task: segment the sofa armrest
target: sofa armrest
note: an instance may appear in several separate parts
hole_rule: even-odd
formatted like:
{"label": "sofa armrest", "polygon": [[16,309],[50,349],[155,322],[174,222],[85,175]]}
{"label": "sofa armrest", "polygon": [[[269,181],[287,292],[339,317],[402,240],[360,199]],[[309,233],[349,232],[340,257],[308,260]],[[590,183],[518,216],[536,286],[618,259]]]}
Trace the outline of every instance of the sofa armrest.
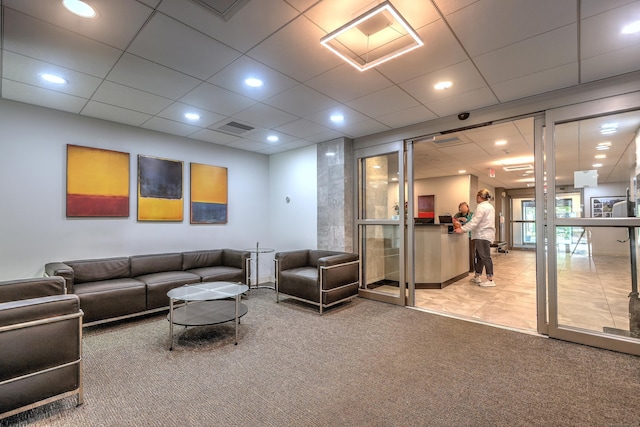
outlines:
{"label": "sofa armrest", "polygon": [[351,253],[342,253],[344,254],[332,255],[318,259],[319,279],[323,290],[328,290],[360,282],[359,273],[359,255]]}
{"label": "sofa armrest", "polygon": [[308,265],[308,250],[297,250],[281,252],[276,253],[274,257],[277,266],[278,272],[288,270],[294,268],[299,268],[304,267]]}
{"label": "sofa armrest", "polygon": [[59,276],[52,276],[54,277],[33,278],[0,282],[0,303],[15,301],[48,296],[61,295],[66,294],[65,279]]}
{"label": "sofa armrest", "polygon": [[244,271],[246,263],[246,259],[250,258],[251,256],[250,252],[241,250],[231,249],[223,249],[223,261],[225,266],[229,267],[240,268]]}
{"label": "sofa armrest", "polygon": [[44,272],[46,276],[59,276],[64,278],[67,291],[67,293],[74,293],[74,272],[73,268],[66,264],[62,262],[52,262],[45,264],[45,270]]}

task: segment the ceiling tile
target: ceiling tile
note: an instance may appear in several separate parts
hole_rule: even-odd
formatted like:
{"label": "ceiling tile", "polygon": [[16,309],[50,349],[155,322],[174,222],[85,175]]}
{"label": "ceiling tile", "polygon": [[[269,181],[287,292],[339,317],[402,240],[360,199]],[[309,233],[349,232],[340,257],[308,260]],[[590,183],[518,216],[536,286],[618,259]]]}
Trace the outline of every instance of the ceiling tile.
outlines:
{"label": "ceiling tile", "polygon": [[[465,61],[454,65],[419,77],[400,84],[403,89],[428,107],[427,103],[438,99],[449,98],[457,95],[484,87],[486,87],[486,83],[473,65],[471,61]],[[441,81],[450,81],[454,84],[450,88],[443,90],[438,90],[434,89],[434,85]]]}
{"label": "ceiling tile", "polygon": [[201,82],[194,78],[136,56],[129,54],[124,54],[107,77],[108,80],[145,91],[160,96],[174,100],[176,100],[197,86]]}
{"label": "ceiling tile", "polygon": [[3,41],[3,49],[26,56],[99,77],[104,77],[115,63],[122,52],[117,49],[27,16],[6,8],[4,14]]}
{"label": "ceiling tile", "polygon": [[[47,89],[85,98],[90,98],[102,80],[95,77],[48,63],[6,51],[2,57],[2,70],[4,78],[34,86],[38,86]],[[55,74],[65,78],[69,84],[59,85],[54,85],[43,80],[38,76],[44,72]]]}
{"label": "ceiling tile", "polygon": [[262,143],[246,139],[240,139],[242,140],[235,141],[228,144],[226,146],[243,150],[250,151],[258,151],[268,149],[272,146]]}
{"label": "ceiling tile", "polygon": [[[259,142],[264,143],[271,146],[280,146],[287,142],[291,142],[297,139],[296,137],[279,132],[271,130],[265,129],[257,129],[245,138],[248,139]],[[280,139],[275,142],[268,141],[266,138],[270,136],[276,136]]]}
{"label": "ceiling tile", "polygon": [[203,129],[192,134],[188,136],[191,138],[196,139],[217,144],[221,145],[225,145],[230,143],[241,139],[240,137],[208,129]]}
{"label": "ceiling tile", "polygon": [[[173,19],[161,14],[155,14],[151,20],[136,37],[128,50],[131,53],[172,69],[203,80],[207,79],[233,61],[240,53],[214,40],[207,36],[184,25]],[[199,52],[195,56],[193,52]]]}
{"label": "ceiling tile", "polygon": [[581,0],[580,7],[581,16],[583,19],[595,15],[599,14],[603,12],[623,6],[634,2],[634,0],[609,0],[605,1],[599,0]]}
{"label": "ceiling tile", "polygon": [[309,86],[322,93],[326,94],[332,98],[341,102],[346,102],[393,85],[393,83],[379,73],[377,70],[373,69],[362,72],[345,63],[339,66],[317,76],[305,82],[305,85]]}
{"label": "ceiling tile", "polygon": [[91,19],[79,18],[71,13],[63,6],[61,1],[21,0],[4,0],[3,4],[8,7],[22,12],[59,27],[66,28],[72,28],[75,33],[119,49],[124,50],[153,13],[153,9],[138,2],[127,0],[94,0],[90,3],[97,11],[98,17]]}
{"label": "ceiling tile", "polygon": [[498,101],[493,93],[487,87],[478,89],[433,101],[426,104],[428,108],[440,117],[456,114],[462,112],[497,104]]}
{"label": "ceiling tile", "polygon": [[[337,105],[327,109],[310,115],[305,116],[305,119],[309,120],[331,129],[338,130],[344,130],[347,126],[370,119],[370,118],[362,114],[355,110],[344,105]],[[344,118],[344,122],[334,122],[329,118],[335,114],[341,114]]]}
{"label": "ceiling tile", "polygon": [[581,23],[581,36],[580,55],[581,59],[587,59],[599,55],[608,53],[617,50],[640,45],[640,33],[630,34],[622,34],[621,31],[623,26],[639,19],[640,19],[640,0],[628,5],[602,13],[586,19],[583,19]]}
{"label": "ceiling tile", "polygon": [[300,118],[265,104],[256,104],[234,115],[235,118],[251,123],[264,128],[274,128],[297,120]]}
{"label": "ceiling tile", "polygon": [[501,102],[503,102],[547,92],[569,86],[578,84],[578,62],[569,64],[545,70],[520,77],[492,85],[493,91]]}
{"label": "ceiling tile", "polygon": [[123,107],[123,108],[153,115],[157,114],[173,102],[172,100],[126,86],[108,81],[104,81],[97,90],[92,99],[100,103]]}
{"label": "ceiling tile", "polygon": [[569,25],[558,29],[505,47],[474,58],[473,61],[489,84],[499,83],[545,70],[554,68],[577,62],[577,25]]}
{"label": "ceiling tile", "polygon": [[[204,109],[190,106],[179,102],[175,102],[160,112],[157,116],[201,128],[207,127],[224,119],[225,116],[208,111]],[[190,120],[185,117],[185,113],[196,113],[201,117],[195,121]]]}
{"label": "ceiling tile", "polygon": [[279,70],[289,77],[301,82],[309,79],[341,64],[342,60],[321,45],[319,40],[326,34],[305,17],[301,16],[280,30],[253,49],[248,52],[249,56],[271,67]]}
{"label": "ceiling tile", "polygon": [[376,117],[376,120],[392,128],[397,128],[417,123],[425,122],[437,118],[435,114],[422,105],[421,105],[404,110],[399,110],[392,113]]}
{"label": "ceiling tile", "polygon": [[302,117],[312,114],[318,111],[338,105],[338,103],[330,98],[304,85],[298,85],[283,92],[264,101],[264,103],[272,106],[289,113]]}
{"label": "ceiling tile", "polygon": [[592,81],[621,74],[638,70],[640,67],[640,44],[617,50],[593,57],[587,58],[581,61],[581,83]]}
{"label": "ceiling tile", "polygon": [[532,1],[509,1],[497,3],[490,1],[478,1],[458,11],[447,16],[447,20],[470,56],[474,57],[525,39],[536,36],[560,27],[577,22],[575,1],[540,0]]}
{"label": "ceiling tile", "polygon": [[25,103],[54,109],[78,114],[87,101],[86,99],[58,92],[3,79],[1,85],[3,98],[17,101]]}
{"label": "ceiling tile", "polygon": [[329,129],[316,123],[307,120],[301,119],[282,126],[276,127],[275,129],[294,136],[299,138],[303,138],[323,132],[329,131]]}
{"label": "ceiling tile", "polygon": [[133,126],[139,126],[151,118],[153,116],[150,115],[127,109],[94,101],[91,101],[82,109],[81,113],[83,116],[87,116],[109,121],[126,124]]}
{"label": "ceiling tile", "polygon": [[403,110],[419,105],[419,102],[397,86],[393,86],[354,100],[346,104],[352,108],[370,117],[375,118],[384,115],[393,113],[394,111]]}
{"label": "ceiling tile", "polygon": [[171,134],[181,136],[187,136],[199,130],[199,128],[185,124],[162,118],[157,117],[153,117],[142,125],[143,128],[154,130],[159,132]]}
{"label": "ceiling tile", "polygon": [[468,58],[462,47],[446,25],[444,21],[438,20],[420,29],[418,33],[424,41],[425,45],[395,60],[382,64],[376,68],[384,75],[397,84],[425,74],[462,62]]}
{"label": "ceiling tile", "polygon": [[180,102],[199,107],[222,115],[229,116],[233,115],[255,104],[255,101],[222,88],[206,83],[202,83],[180,99]]}
{"label": "ceiling tile", "polygon": [[251,4],[242,8],[232,16],[230,20],[225,22],[206,9],[190,1],[164,1],[160,6],[160,11],[174,17],[189,26],[243,53],[257,45],[298,15],[297,11],[282,0],[253,0]]}
{"label": "ceiling tile", "polygon": [[[246,56],[242,56],[209,79],[208,82],[235,92],[252,99],[259,100],[264,100],[298,84],[296,81],[273,69]],[[249,77],[254,78],[259,78],[264,82],[263,86],[257,88],[248,86],[243,82]]]}

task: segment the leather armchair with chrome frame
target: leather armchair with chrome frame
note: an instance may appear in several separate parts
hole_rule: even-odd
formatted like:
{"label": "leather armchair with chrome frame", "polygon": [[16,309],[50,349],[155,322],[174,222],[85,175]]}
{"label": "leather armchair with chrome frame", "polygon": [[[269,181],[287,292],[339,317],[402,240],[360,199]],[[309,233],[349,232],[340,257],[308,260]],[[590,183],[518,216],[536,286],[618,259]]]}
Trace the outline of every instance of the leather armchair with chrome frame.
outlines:
{"label": "leather armchair with chrome frame", "polygon": [[67,397],[77,395],[77,405],[83,404],[82,349],[82,319],[83,313],[80,308],[78,295],[66,294],[65,281],[62,277],[53,277],[26,279],[0,282],[0,419]]}
{"label": "leather armchair with chrome frame", "polygon": [[360,263],[358,254],[344,252],[320,250],[309,250],[305,249],[275,253],[275,275],[276,301],[279,302],[280,294],[311,304],[318,306],[321,315],[325,308],[350,300],[357,296],[360,283]]}

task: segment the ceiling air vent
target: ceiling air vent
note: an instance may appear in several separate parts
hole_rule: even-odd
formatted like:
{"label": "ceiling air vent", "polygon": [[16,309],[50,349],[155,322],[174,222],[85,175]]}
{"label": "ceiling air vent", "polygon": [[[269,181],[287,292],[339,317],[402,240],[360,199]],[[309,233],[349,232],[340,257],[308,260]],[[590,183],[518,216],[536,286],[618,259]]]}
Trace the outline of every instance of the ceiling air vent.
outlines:
{"label": "ceiling air vent", "polygon": [[227,21],[237,12],[250,1],[248,0],[191,0],[211,12],[222,20]]}
{"label": "ceiling air vent", "polygon": [[439,135],[431,138],[430,142],[435,146],[439,148],[460,145],[468,143],[462,140],[456,136],[450,135]]}
{"label": "ceiling air vent", "polygon": [[236,135],[240,135],[252,130],[256,128],[236,122],[232,121],[216,129],[223,132],[230,133]]}

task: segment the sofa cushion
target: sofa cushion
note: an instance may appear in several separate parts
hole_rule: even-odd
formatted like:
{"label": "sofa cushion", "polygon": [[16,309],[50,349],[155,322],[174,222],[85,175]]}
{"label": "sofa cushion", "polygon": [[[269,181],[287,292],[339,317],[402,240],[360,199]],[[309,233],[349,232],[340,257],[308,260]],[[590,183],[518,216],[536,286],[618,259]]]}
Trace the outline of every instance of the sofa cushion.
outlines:
{"label": "sofa cushion", "polygon": [[137,279],[145,283],[147,291],[147,297],[146,308],[147,310],[169,306],[169,299],[166,293],[172,289],[186,284],[197,283],[201,281],[200,276],[191,272],[177,271],[168,271],[164,272],[149,274],[137,277]]}
{"label": "sofa cushion", "polygon": [[213,267],[207,267],[188,270],[190,272],[198,275],[203,282],[219,281],[242,282],[245,280],[242,269],[233,267],[223,266],[217,266]]}
{"label": "sofa cushion", "polygon": [[205,250],[201,251],[183,252],[183,270],[191,270],[199,268],[219,266],[223,264],[223,250]]}
{"label": "sofa cushion", "polygon": [[113,258],[90,260],[67,261],[63,262],[74,270],[74,284],[81,283],[123,278],[130,277],[130,262],[128,257]]}
{"label": "sofa cushion", "polygon": [[131,277],[138,277],[144,275],[161,272],[172,271],[182,271],[182,253],[166,253],[164,254],[140,255],[130,257],[131,269]]}
{"label": "sofa cushion", "polygon": [[83,283],[75,286],[75,292],[80,299],[80,307],[85,312],[84,323],[122,316],[144,311],[146,308],[146,288],[144,283],[138,280],[126,278],[103,281]]}
{"label": "sofa cushion", "polygon": [[302,267],[300,268],[295,268],[283,271],[280,272],[278,287],[279,292],[295,296],[312,301],[319,302],[318,269],[314,267]]}
{"label": "sofa cushion", "polygon": [[307,262],[309,266],[317,267],[318,265],[318,259],[324,257],[334,255],[341,254],[341,252],[322,250],[309,250],[308,256],[308,260]]}

